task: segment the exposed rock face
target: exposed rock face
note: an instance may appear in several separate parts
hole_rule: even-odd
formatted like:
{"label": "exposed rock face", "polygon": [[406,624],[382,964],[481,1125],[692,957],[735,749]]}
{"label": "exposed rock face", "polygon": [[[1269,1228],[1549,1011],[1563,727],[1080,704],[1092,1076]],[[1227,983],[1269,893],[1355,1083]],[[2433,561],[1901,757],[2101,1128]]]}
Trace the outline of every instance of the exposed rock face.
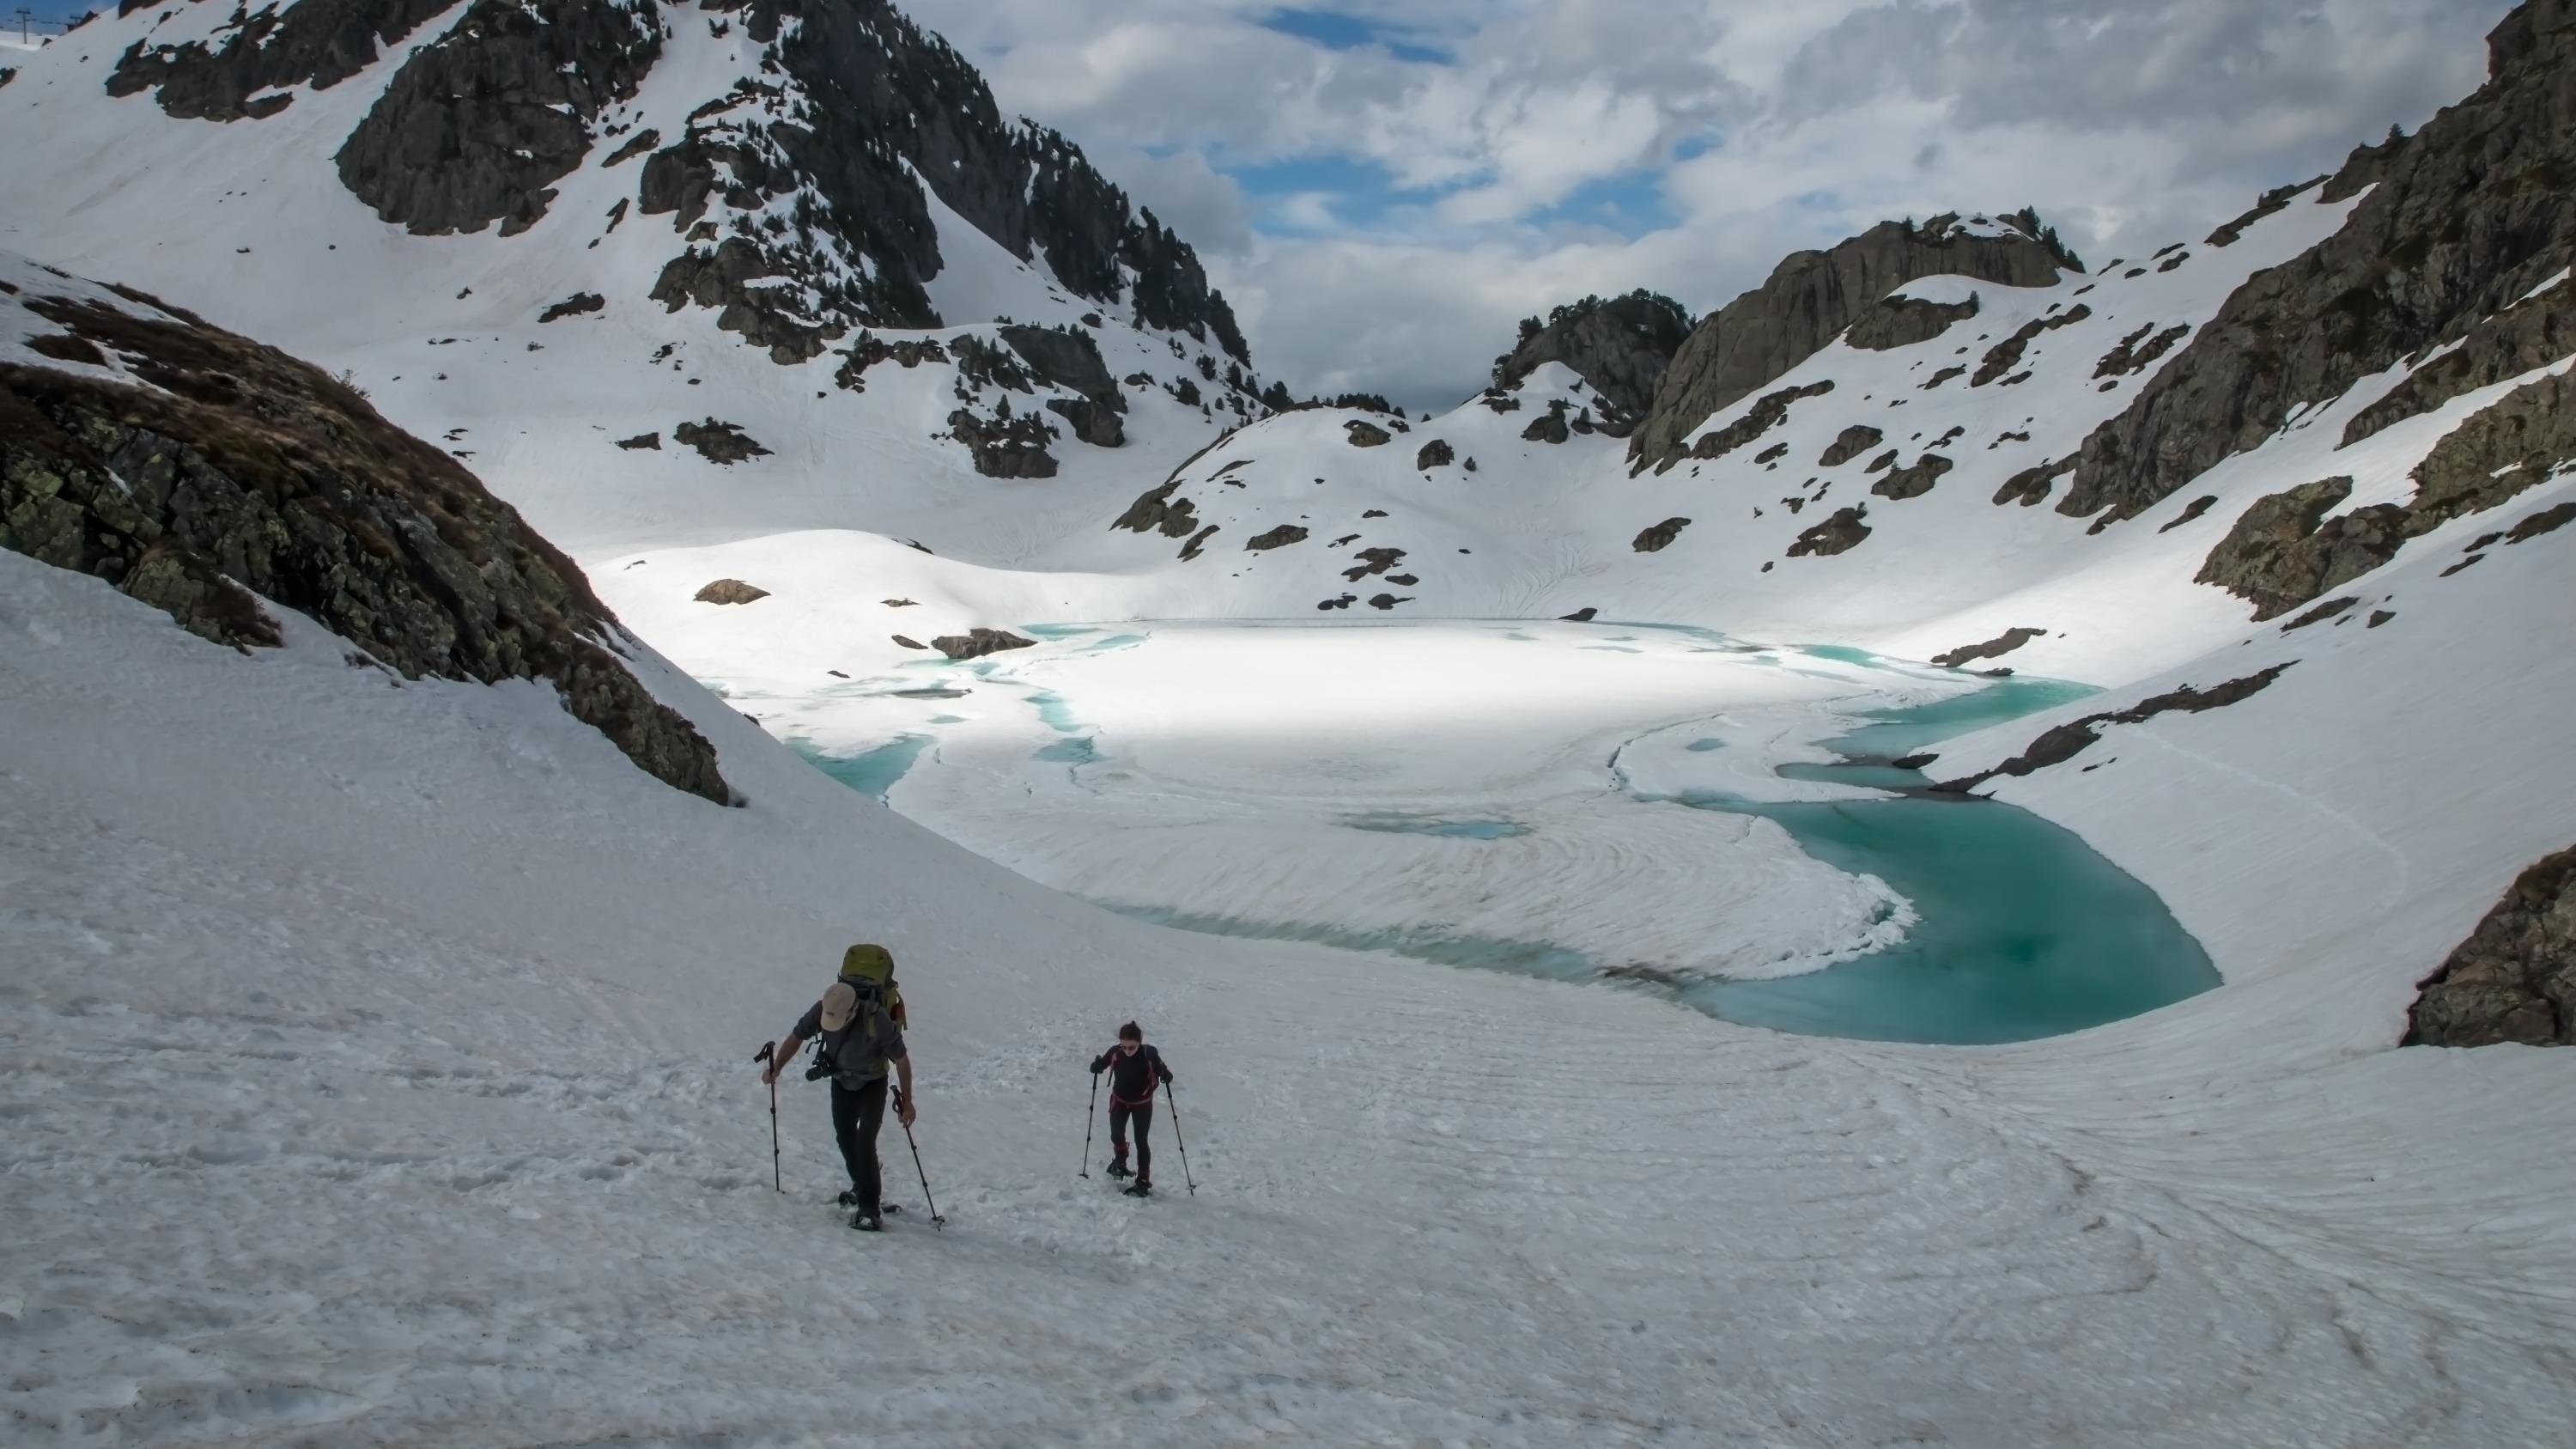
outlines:
{"label": "exposed rock face", "polygon": [[1958,322],[1974,318],[1980,311],[1980,297],[1973,293],[1962,303],[1942,303],[1907,297],[1885,297],[1864,309],[1843,335],[1848,345],[1861,350],[1887,350],[1931,340]]}
{"label": "exposed rock face", "polygon": [[1880,429],[1866,425],[1855,425],[1845,428],[1819,458],[1819,467],[1838,467],[1850,461],[1880,443],[1884,436]]}
{"label": "exposed rock face", "polygon": [[756,457],[769,455],[772,451],[748,436],[738,425],[708,418],[700,422],[679,424],[674,430],[674,437],[680,444],[693,448],[711,462],[727,466]]}
{"label": "exposed rock face", "polygon": [[1128,404],[1089,333],[1019,325],[1005,325],[998,330],[1003,341],[1026,362],[1037,378],[1077,394],[1080,401],[1054,399],[1045,405],[1068,419],[1080,440],[1104,448],[1124,445],[1122,415]]}
{"label": "exposed rock face", "polygon": [[575,567],[445,453],[392,427],[355,392],[306,364],[172,310],[35,299],[28,310],[120,355],[153,390],[123,387],[30,367],[0,367],[0,546],[107,580],[206,638],[242,645],[274,644],[277,634],[248,590],[305,613],[406,677],[550,680],[573,715],[599,729],[640,767],[671,786],[723,804],[732,798],[710,745],[686,719],[657,701],[611,651],[627,637]]}
{"label": "exposed rock face", "polygon": [[1561,445],[1569,441],[1570,433],[1567,418],[1567,409],[1560,399],[1551,405],[1548,411],[1532,419],[1520,435],[1523,440],[1550,445]]}
{"label": "exposed rock face", "polygon": [[[2466,339],[2468,352],[2509,357],[2527,345],[2515,327],[2481,327],[2566,263],[2576,234],[2576,22],[2576,0],[2531,0],[2505,18],[2489,37],[2491,80],[2468,99],[2441,112],[2412,137],[2356,153],[2326,190],[2343,196],[2377,181],[2340,231],[2296,259],[2253,276],[2120,416],[2103,423],[2083,444],[2084,465],[2060,511],[2132,517],[2231,454],[2257,446],[2276,431],[2294,406],[2340,397],[2357,381],[2438,344]],[[2471,358],[2455,365],[2463,374],[2512,364]]]}
{"label": "exposed rock face", "polygon": [[974,626],[967,634],[935,637],[931,646],[954,660],[968,660],[1007,650],[1033,647],[1034,641],[1009,632]]}
{"label": "exposed rock face", "polygon": [[1522,335],[1514,349],[1495,360],[1492,379],[1497,388],[1511,388],[1545,362],[1563,363],[1587,383],[1617,423],[1641,417],[1652,402],[1661,377],[1690,331],[1691,320],[1685,309],[1668,298],[1641,289],[1626,295],[1607,299],[1593,296],[1553,309],[1543,324],[1536,317],[1524,321]]}
{"label": "exposed rock face", "polygon": [[205,42],[151,46],[139,41],[121,57],[106,86],[108,95],[124,97],[152,87],[163,110],[174,117],[225,121],[264,118],[286,108],[292,95],[261,94],[305,86],[326,90],[379,60],[382,48],[400,41],[427,20],[454,8],[461,0],[302,0],[288,8],[265,8],[222,30],[222,48],[210,51]]}
{"label": "exposed rock face", "polygon": [[737,579],[727,578],[713,581],[701,588],[692,598],[697,602],[720,605],[735,605],[748,604],[769,596],[769,591]]}
{"label": "exposed rock face", "polygon": [[1367,576],[1384,574],[1405,557],[1405,549],[1390,547],[1376,547],[1362,550],[1352,556],[1359,560],[1358,564],[1344,571],[1346,580],[1355,582]]}
{"label": "exposed rock face", "polygon": [[2091,316],[2090,305],[2079,303],[2063,312],[2025,322],[2011,335],[1988,350],[1970,380],[1971,387],[1981,387],[2009,373],[2020,364],[2029,344],[2045,332],[2083,321]]}
{"label": "exposed rock face", "polygon": [[2496,507],[2548,478],[2560,467],[2576,459],[2576,380],[2558,376],[2543,378],[2511,392],[2443,437],[2413,472],[2418,491],[2407,505],[2409,536],[2420,534],[2454,518]]}
{"label": "exposed rock face", "polygon": [[2321,524],[2325,514],[2349,496],[2354,480],[2336,476],[2263,498],[2246,511],[2194,577],[2256,603],[2256,620],[2273,618],[2385,563],[2403,542],[2403,511],[2390,504],[2363,508]]}
{"label": "exposed rock face", "polygon": [[1038,413],[1009,414],[1006,403],[1004,412],[989,420],[963,408],[952,411],[947,420],[953,436],[970,450],[977,473],[994,478],[1041,479],[1056,476],[1058,461],[1045,449],[1053,434]]}
{"label": "exposed rock face", "polygon": [[1445,440],[1435,439],[1424,444],[1417,453],[1415,464],[1416,470],[1427,471],[1438,466],[1446,466],[1454,460],[1454,450]]}
{"label": "exposed rock face", "polygon": [[1247,551],[1265,551],[1302,541],[1309,536],[1309,530],[1303,526],[1292,524],[1280,524],[1247,541],[1246,546]]}
{"label": "exposed rock face", "polygon": [[965,221],[1022,260],[1039,264],[1075,295],[1121,307],[1145,325],[1180,331],[1244,362],[1249,354],[1232,312],[1187,245],[1097,172],[1079,149],[1053,130],[1005,120],[982,77],[955,51],[879,0],[730,0],[748,39],[761,45],[761,79],[698,109],[683,132],[646,161],[640,208],[688,232],[717,204],[738,215],[768,210],[778,199],[804,191],[794,231],[754,233],[764,275],[787,277],[805,287],[816,310],[800,320],[831,337],[862,326],[927,327],[941,324],[923,285],[943,268],[924,185]]}
{"label": "exposed rock face", "polygon": [[1560,617],[1560,621],[1589,623],[1597,616],[1597,606],[1586,606],[1572,613]]}
{"label": "exposed rock face", "polygon": [[2176,517],[2160,527],[2158,533],[2169,532],[2189,524],[2203,516],[2219,501],[2215,495],[2203,495],[2190,501]]}
{"label": "exposed rock face", "polygon": [[1715,413],[1762,388],[1823,347],[1896,286],[1925,276],[1955,274],[2003,285],[2032,286],[2053,284],[2061,269],[2081,266],[2032,215],[2009,218],[2020,231],[1992,238],[1961,230],[1956,217],[1941,217],[1921,226],[1887,221],[1824,252],[1802,252],[1783,261],[1767,281],[1701,322],[1680,349],[1657,386],[1655,401],[1629,444],[1632,472],[1677,459],[1684,439]]}
{"label": "exposed rock face", "polygon": [[2069,454],[2066,458],[2025,469],[2009,477],[1998,489],[1992,500],[1998,506],[2015,501],[2025,507],[2034,506],[2047,498],[2058,478],[2073,470],[2080,460],[2080,454]]}
{"label": "exposed rock face", "polygon": [[[1791,404],[1805,398],[1829,394],[1834,388],[1833,380],[1827,379],[1802,386],[1777,390],[1758,399],[1742,417],[1701,437],[1685,456],[1698,461],[1719,458],[1755,440],[1785,420]],[[1657,469],[1662,471],[1672,465],[1668,461]]]}
{"label": "exposed rock face", "polygon": [[550,323],[564,318],[602,311],[606,305],[605,298],[597,293],[583,292],[544,308],[538,319],[540,324]]}
{"label": "exposed rock face", "polygon": [[1096,447],[1116,448],[1124,445],[1123,423],[1118,412],[1088,398],[1066,399],[1058,398],[1045,401],[1045,408],[1065,418],[1078,440]]}
{"label": "exposed rock face", "polygon": [[711,248],[693,247],[667,262],[648,295],[671,313],[690,305],[719,310],[717,325],[768,351],[774,361],[787,365],[818,357],[843,330],[837,325],[816,325],[791,309],[792,288],[757,285],[780,275],[758,244],[736,235]]}
{"label": "exposed rock face", "polygon": [[1789,548],[1787,556],[1793,558],[1812,555],[1829,556],[1846,552],[1866,539],[1872,531],[1865,522],[1866,504],[1843,507],[1824,521],[1802,532]]}
{"label": "exposed rock face", "polygon": [[660,434],[656,430],[616,441],[616,447],[627,450],[646,450],[659,451],[661,446]]}
{"label": "exposed rock face", "polygon": [[1955,648],[1933,656],[1931,662],[1940,667],[1956,668],[1977,659],[1998,657],[2017,649],[2032,640],[2045,637],[2048,631],[2043,628],[2015,627],[1994,638],[1980,643]]}
{"label": "exposed rock face", "polygon": [[1659,552],[1676,540],[1680,532],[1693,521],[1686,517],[1671,517],[1642,531],[1632,542],[1634,552],[1643,553]]}
{"label": "exposed rock face", "polygon": [[2328,179],[2321,175],[2303,182],[2293,183],[2267,191],[2260,196],[2256,205],[2237,217],[2215,229],[2204,240],[2207,245],[2223,248],[2240,239],[2243,231],[2255,223],[2284,209],[2292,198]]}
{"label": "exposed rock face", "polygon": [[2493,909],[2423,985],[2410,1014],[2405,1044],[2469,1047],[2506,1043],[2533,1045],[2576,1045],[2576,847],[2545,857],[2524,871]]}
{"label": "exposed rock face", "polygon": [[1896,500],[1910,499],[1930,492],[1938,479],[1953,469],[1952,461],[1939,453],[1925,453],[1912,464],[1890,472],[1871,487],[1872,494]]}
{"label": "exposed rock face", "polygon": [[659,55],[661,34],[654,12],[604,0],[476,0],[472,9],[439,39],[413,53],[337,155],[342,182],[383,219],[422,235],[478,231],[499,220],[503,236],[524,230],[542,217],[555,194],[550,185],[576,167],[592,145],[589,123],[611,104],[631,98]]}
{"label": "exposed rock face", "polygon": [[2471,324],[2463,346],[2415,370],[2383,397],[2360,412],[2347,425],[2340,445],[2349,447],[2399,421],[2428,412],[2465,393],[2519,376],[2576,352],[2576,291],[2563,284],[2492,317]]}
{"label": "exposed rock face", "polygon": [[1142,533],[1160,532],[1170,538],[1187,538],[1200,527],[1193,500],[1173,497],[1181,481],[1176,477],[1140,496],[1110,527]]}
{"label": "exposed rock face", "polygon": [[1345,423],[1347,440],[1351,446],[1364,448],[1382,446],[1391,441],[1391,435],[1387,430],[1364,420],[1353,419]]}
{"label": "exposed rock face", "polygon": [[2158,331],[2151,322],[2128,334],[2098,362],[2093,374],[2095,380],[2135,374],[2154,364],[2192,329],[2186,324],[2175,324]]}
{"label": "exposed rock face", "polygon": [[2257,673],[2224,682],[2205,691],[2189,686],[2143,700],[2131,709],[2099,713],[2049,729],[2021,754],[1990,770],[1969,777],[1939,783],[1932,788],[1943,793],[1967,793],[1997,776],[2019,777],[2061,763],[2099,741],[2099,727],[2108,724],[2137,724],[2167,712],[2195,713],[2231,705],[2262,691],[2290,667],[2293,661],[2273,665]]}

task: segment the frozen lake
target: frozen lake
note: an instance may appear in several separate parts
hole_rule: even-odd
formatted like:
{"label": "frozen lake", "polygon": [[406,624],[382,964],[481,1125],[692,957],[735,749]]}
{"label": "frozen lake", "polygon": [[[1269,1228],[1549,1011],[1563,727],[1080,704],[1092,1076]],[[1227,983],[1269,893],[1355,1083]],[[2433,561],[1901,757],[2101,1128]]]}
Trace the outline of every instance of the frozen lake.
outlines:
{"label": "frozen lake", "polygon": [[932,659],[797,698],[735,696],[830,773],[998,862],[1122,912],[1188,931],[1282,939],[1650,991],[1729,1020],[1795,1032],[1938,1043],[2003,1042],[2053,1035],[2148,1011],[2219,984],[2204,952],[2150,891],[2063,829],[2009,805],[1889,793],[1930,783],[1885,763],[1951,736],[2081,697],[2084,687],[2050,680],[1987,680],[1832,647],[1771,647],[1702,630],[1649,626],[1341,622],[1056,625],[1030,630],[1040,645],[964,664]]}

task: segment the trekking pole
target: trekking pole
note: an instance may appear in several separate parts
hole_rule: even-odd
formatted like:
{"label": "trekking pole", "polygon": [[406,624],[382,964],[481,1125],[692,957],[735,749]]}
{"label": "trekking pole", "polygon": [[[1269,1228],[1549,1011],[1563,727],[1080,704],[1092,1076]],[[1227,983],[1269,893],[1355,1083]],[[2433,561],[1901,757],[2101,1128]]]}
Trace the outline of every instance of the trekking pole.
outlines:
{"label": "trekking pole", "polygon": [[1175,1141],[1179,1148],[1184,1168],[1185,1182],[1190,1195],[1195,1195],[1195,1183],[1191,1178],[1187,1158],[1185,1140],[1182,1135],[1176,1085],[1166,1082],[1166,1086],[1172,1093],[1172,1118]]}
{"label": "trekking pole", "polygon": [[944,1231],[945,1217],[938,1213],[921,1161],[917,1143],[908,1122],[902,1122],[901,1113],[904,1102],[904,1094],[898,1086],[894,1091],[899,1122],[902,1126],[916,1164],[916,1171],[924,1189],[925,1201],[930,1209],[930,1219],[935,1228]]}
{"label": "trekking pole", "polygon": [[1087,1178],[1088,1151],[1093,1139],[1093,1124],[1096,1117],[1097,1098],[1100,1081],[1099,1075],[1095,1073],[1093,1077],[1093,1087],[1091,1095],[1091,1105],[1086,1117],[1086,1137],[1080,1176]]}
{"label": "trekking pole", "polygon": [[[773,1072],[768,1083],[773,1134],[773,1176],[775,1189],[783,1195],[783,1179],[780,1161],[780,1148],[775,1077]],[[776,1042],[765,1043],[754,1058],[755,1063],[770,1063],[774,1066],[774,1051]]]}

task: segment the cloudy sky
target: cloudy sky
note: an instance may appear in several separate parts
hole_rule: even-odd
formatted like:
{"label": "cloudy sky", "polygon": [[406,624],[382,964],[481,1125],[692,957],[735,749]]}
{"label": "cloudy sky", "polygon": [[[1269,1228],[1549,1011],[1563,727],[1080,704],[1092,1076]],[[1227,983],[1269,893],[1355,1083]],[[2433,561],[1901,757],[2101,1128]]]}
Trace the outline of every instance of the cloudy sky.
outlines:
{"label": "cloudy sky", "polygon": [[1786,251],[1830,243],[1883,217],[2036,205],[2092,263],[2203,233],[2269,186],[2330,169],[2354,143],[2421,121],[2484,78],[2483,34],[2511,7],[2506,0],[1343,0],[1331,8],[1289,9],[1255,0],[898,0],[982,67],[1004,106],[1061,128],[1198,249],[1242,317],[1262,371],[1301,392],[1376,389],[1408,404],[1451,403],[1475,388],[1518,317],[1585,293],[1652,286],[1703,312],[1758,282]]}

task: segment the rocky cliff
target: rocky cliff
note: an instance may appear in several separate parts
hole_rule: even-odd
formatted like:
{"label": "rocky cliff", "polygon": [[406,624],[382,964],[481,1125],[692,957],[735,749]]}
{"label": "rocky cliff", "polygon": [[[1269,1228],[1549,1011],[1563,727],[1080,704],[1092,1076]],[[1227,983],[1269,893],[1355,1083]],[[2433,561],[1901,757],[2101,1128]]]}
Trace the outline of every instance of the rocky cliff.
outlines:
{"label": "rocky cliff", "polygon": [[0,336],[32,338],[24,353],[0,361],[0,546],[105,580],[208,640],[244,648],[278,645],[282,636],[260,599],[303,612],[350,642],[352,665],[385,667],[408,678],[543,679],[556,686],[568,712],[599,729],[640,767],[669,785],[723,804],[732,799],[711,746],[686,719],[655,699],[616,655],[631,642],[576,568],[448,455],[388,424],[359,393],[308,365],[135,292],[109,292],[12,262],[0,294]]}
{"label": "rocky cliff", "polygon": [[1686,308],[1666,297],[1641,289],[1610,299],[1593,296],[1552,309],[1544,321],[1534,316],[1522,321],[1516,347],[1494,360],[1492,379],[1494,387],[1507,390],[1527,377],[1536,367],[1552,361],[1565,364],[1592,387],[1613,425],[1643,417],[1667,368],[1689,334],[1692,320]]}
{"label": "rocky cliff", "polygon": [[1960,275],[2011,286],[2047,286],[2064,270],[2081,270],[2080,263],[2032,213],[2026,211],[2000,221],[1941,216],[1922,224],[1886,221],[1825,251],[1798,252],[1780,263],[1768,279],[1699,323],[1660,376],[1649,411],[1629,444],[1631,471],[1669,466],[1683,455],[1685,438],[1712,415],[1765,386],[1829,343],[1898,285],[1931,275]]}
{"label": "rocky cliff", "polygon": [[2328,197],[2369,191],[2341,230],[2302,256],[2253,277],[2123,411],[2089,435],[2061,512],[2131,517],[2230,455],[2255,447],[2277,430],[2295,407],[2330,399],[2408,357],[2449,345],[2458,349],[2355,421],[2357,436],[2565,354],[2575,302],[2563,286],[2521,307],[2513,305],[2569,262],[2576,227],[2576,0],[2530,0],[2491,32],[2489,83],[2406,138],[2358,150],[2328,185]]}

